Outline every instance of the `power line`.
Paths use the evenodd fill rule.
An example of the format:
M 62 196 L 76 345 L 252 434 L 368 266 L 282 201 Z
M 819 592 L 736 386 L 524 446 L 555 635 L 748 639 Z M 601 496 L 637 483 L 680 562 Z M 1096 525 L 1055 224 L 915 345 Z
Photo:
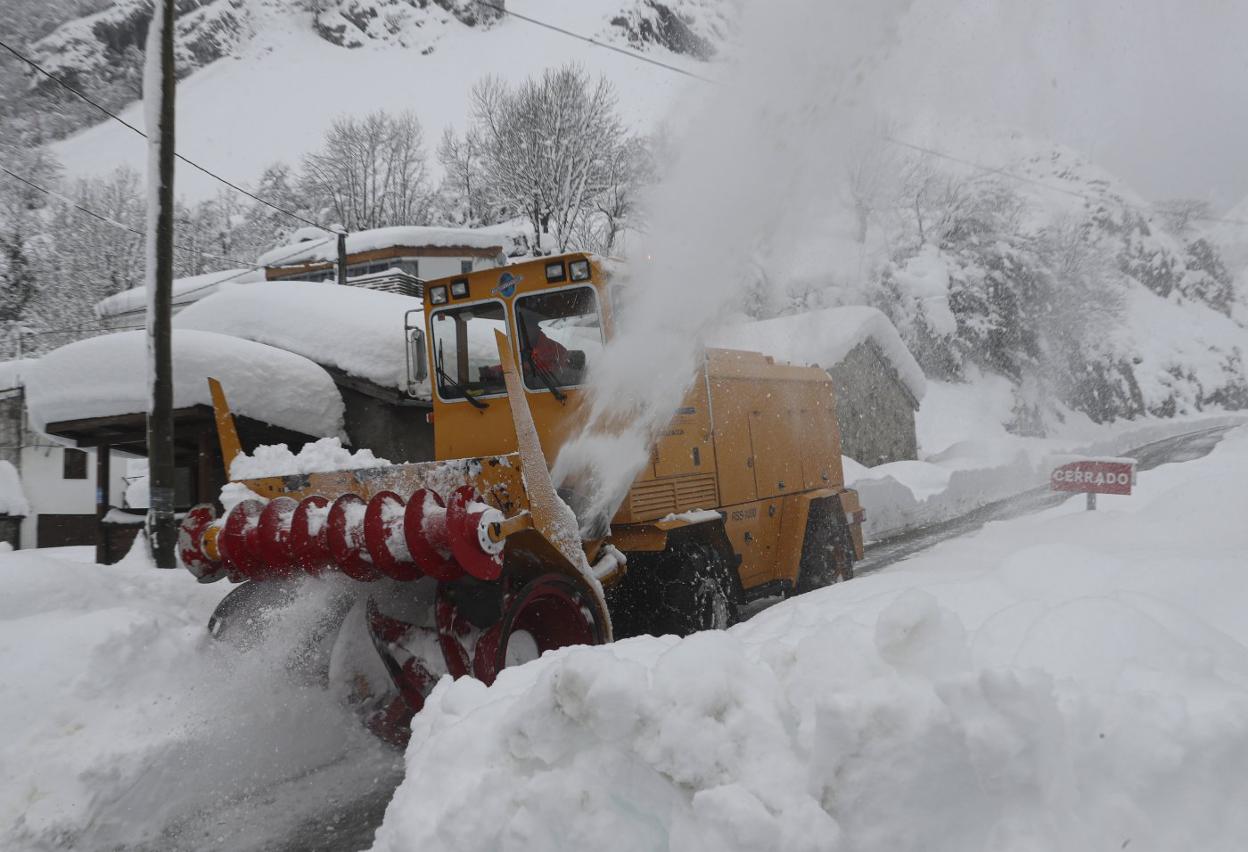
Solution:
M 1053 185 L 1037 179 L 1011 172 L 1003 168 L 993 167 L 962 158 L 928 147 L 922 146 L 884 135 L 883 140 L 892 144 L 959 164 L 985 173 L 1003 177 L 1094 203 L 1104 199 L 1072 189 Z M 1190 219 L 1208 222 L 1248 226 L 1248 220 L 1244 220 L 1213 216 L 1193 215 Z M 1152 208 L 1141 207 L 1123 201 L 1120 206 L 1140 213 L 1149 214 L 1159 212 Z
M 81 212 L 109 225 L 146 239 L 145 233 L 88 208 L 57 192 L 44 187 L 11 171 L 7 167 L 0 166 L 1 172 L 35 190 L 53 197 L 57 198 Z M 235 264 L 245 264 L 248 262 L 180 245 L 175 243 L 174 247 L 182 251 Z
M 885 135 L 884 140 L 898 146 L 953 162 L 992 175 L 1026 183 L 1094 203 L 1103 200 L 1069 188 L 1057 186 L 1000 168 L 985 165 L 940 151 Z M 628 50 L 580 34 L 511 10 L 487 0 L 477 0 L 480 4 L 544 28 L 597 47 L 602 47 L 667 70 L 714 85 L 719 85 L 717 81 L 649 57 L 632 50 Z M 1248 220 L 1238 220 L 1221 216 L 1192 216 L 1193 220 L 1204 222 L 1215 222 L 1248 227 Z M 1122 206 L 1145 215 L 1158 212 L 1152 208 L 1140 207 L 1123 202 Z
M 278 266 L 285 261 L 307 251 L 336 239 L 336 234 L 313 244 L 301 243 L 296 250 L 272 261 L 267 264 L 252 264 L 249 268 L 243 269 L 232 275 L 211 281 L 193 288 L 176 293 L 175 297 L 180 298 L 232 281 L 245 275 L 272 266 Z
M 217 278 L 192 288 L 176 292 L 173 298 L 181 299 L 207 289 L 214 288 L 254 272 L 265 269 L 271 266 L 279 266 L 285 261 L 305 252 L 336 239 L 336 234 L 316 242 L 301 242 L 296 250 L 273 260 L 266 264 L 249 264 L 244 268 L 230 275 L 221 278 Z
M 73 334 L 92 331 L 107 332 L 143 329 L 145 325 L 129 325 L 110 327 L 105 327 L 102 322 L 97 324 L 72 327 L 64 327 L 25 332 L 20 333 L 22 338 L 29 338 L 63 334 Z
M 180 299 L 207 289 L 218 286 L 269 266 L 276 266 L 298 255 L 336 239 L 336 236 L 330 236 L 318 242 L 302 243 L 295 250 L 280 257 L 265 265 L 252 265 L 231 275 L 204 283 L 193 288 L 176 293 L 174 297 Z M 78 326 L 70 326 L 19 333 L 21 337 L 37 337 L 62 334 L 70 334 L 95 331 L 108 333 L 122 331 L 144 329 L 145 325 L 128 325 L 105 327 L 102 320 L 101 323 Z
M 145 139 L 149 138 L 145 132 L 108 109 L 75 87 L 65 82 L 5 42 L 0 39 L 0 45 L 19 60 L 67 91 L 94 107 L 102 113 Z M 174 155 L 177 159 L 242 194 L 274 210 L 310 226 L 320 228 L 318 224 L 294 212 L 279 206 L 243 188 L 192 160 L 175 151 Z
M 486 0 L 477 0 L 479 4 L 535 25 L 608 50 L 708 83 L 715 83 L 711 79 L 688 70 L 647 56 L 639 52 L 613 45 L 516 12 L 500 4 Z

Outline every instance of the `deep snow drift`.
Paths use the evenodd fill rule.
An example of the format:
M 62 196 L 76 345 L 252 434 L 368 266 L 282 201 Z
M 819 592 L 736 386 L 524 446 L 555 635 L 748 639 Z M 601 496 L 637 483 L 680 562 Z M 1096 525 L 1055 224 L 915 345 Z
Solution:
M 387 388 L 407 389 L 407 357 L 404 333 L 405 313 L 422 309 L 423 302 L 418 298 L 357 287 L 342 287 L 332 283 L 268 281 L 261 284 L 228 286 L 180 312 L 174 320 L 175 327 L 227 334 L 280 348 Z M 423 317 L 417 316 L 412 322 L 422 327 Z M 427 381 L 420 386 L 427 397 Z
M 375 850 L 439 849 L 912 850 L 1238 850 L 1248 835 L 1248 814 L 1240 805 L 1248 790 L 1248 624 L 1241 618 L 1248 529 L 1229 507 L 1239 505 L 1248 468 L 1248 431 L 1238 429 L 1206 459 L 1141 474 L 1136 496 L 1103 500 L 1098 513 L 1083 512 L 1081 496 L 1037 516 L 990 526 L 977 535 L 944 544 L 889 571 L 788 601 L 725 633 L 706 633 L 684 640 L 643 638 L 596 649 L 566 649 L 504 674 L 489 690 L 475 681 L 441 682 L 416 722 L 404 780 L 378 833 Z
M 229 586 L 200 586 L 184 571 L 160 571 L 136 554 L 115 566 L 93 566 L 87 547 L 0 554 L 0 753 L 0 848 L 7 850 L 150 848 L 154 850 L 249 849 L 258 837 L 276 837 L 337 798 L 393 785 L 394 757 L 366 734 L 333 695 L 315 684 L 297 684 L 286 670 L 299 640 L 337 583 L 307 583 L 303 601 L 276 613 L 272 638 L 245 652 L 209 638 L 204 625 Z M 311 791 L 300 785 L 311 772 L 320 784 Z

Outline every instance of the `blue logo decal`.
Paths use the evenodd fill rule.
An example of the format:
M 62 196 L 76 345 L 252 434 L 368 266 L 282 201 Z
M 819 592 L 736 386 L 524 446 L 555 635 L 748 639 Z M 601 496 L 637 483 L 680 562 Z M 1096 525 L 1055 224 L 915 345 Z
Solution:
M 511 298 L 515 292 L 518 285 L 523 280 L 523 276 L 518 276 L 506 271 L 501 274 L 497 286 L 491 291 L 491 295 L 497 295 L 507 298 Z

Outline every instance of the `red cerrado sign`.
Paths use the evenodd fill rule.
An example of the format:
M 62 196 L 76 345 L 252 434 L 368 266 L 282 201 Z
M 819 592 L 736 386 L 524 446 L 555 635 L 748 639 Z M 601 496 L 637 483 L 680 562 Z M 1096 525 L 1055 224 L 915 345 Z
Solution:
M 1098 493 L 1130 496 L 1134 477 L 1134 462 L 1130 460 L 1080 460 L 1062 464 L 1051 473 L 1051 488 L 1056 491 Z

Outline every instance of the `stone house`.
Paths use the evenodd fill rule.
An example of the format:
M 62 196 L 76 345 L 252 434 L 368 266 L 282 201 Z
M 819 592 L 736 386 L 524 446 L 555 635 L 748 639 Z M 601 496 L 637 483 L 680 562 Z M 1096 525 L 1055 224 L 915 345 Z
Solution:
M 822 366 L 829 372 L 836 390 L 837 414 L 841 432 L 843 454 L 868 467 L 904 459 L 916 459 L 918 454 L 915 415 L 926 388 L 925 376 L 893 325 L 878 309 L 857 306 L 825 309 L 732 326 L 719 332 L 712 343 L 724 347 L 756 350 L 785 361 Z
M 899 372 L 887 356 L 884 349 L 870 336 L 857 344 L 839 361 L 827 368 L 836 389 L 837 416 L 842 436 L 842 453 L 865 465 L 871 466 L 904 459 L 918 459 L 918 453 L 915 417 L 919 402 L 911 388 L 901 380 Z

